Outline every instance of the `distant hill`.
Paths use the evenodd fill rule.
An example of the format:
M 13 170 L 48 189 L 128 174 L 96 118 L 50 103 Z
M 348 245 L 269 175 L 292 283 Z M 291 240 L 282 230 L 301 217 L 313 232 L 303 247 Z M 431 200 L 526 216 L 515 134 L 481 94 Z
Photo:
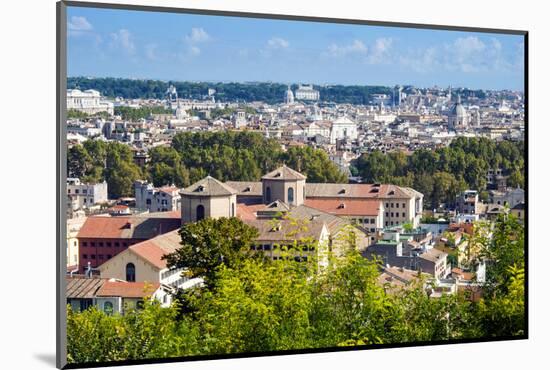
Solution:
M 82 90 L 91 89 L 98 90 L 104 96 L 110 97 L 139 98 L 154 98 L 161 99 L 165 97 L 165 92 L 170 84 L 175 86 L 180 97 L 185 98 L 201 98 L 207 95 L 208 89 L 212 88 L 216 90 L 216 101 L 227 102 L 241 101 L 242 102 L 263 101 L 271 104 L 283 102 L 285 92 L 287 88 L 287 84 L 263 82 L 247 83 L 197 82 L 168 82 L 156 80 L 145 80 L 112 78 L 68 77 L 67 82 L 67 89 L 73 89 L 77 88 Z M 369 104 L 371 94 L 391 94 L 393 90 L 389 87 L 379 86 L 348 86 L 338 85 L 324 86 L 314 85 L 314 88 L 320 91 L 320 99 L 324 102 L 363 104 Z M 294 91 L 298 86 L 294 84 L 290 86 Z

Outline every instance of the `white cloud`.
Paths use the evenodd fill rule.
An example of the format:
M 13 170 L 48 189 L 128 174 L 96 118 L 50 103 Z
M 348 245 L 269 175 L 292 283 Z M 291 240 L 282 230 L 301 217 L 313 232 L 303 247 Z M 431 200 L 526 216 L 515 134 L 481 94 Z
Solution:
M 398 61 L 401 65 L 409 68 L 417 72 L 423 73 L 430 72 L 439 67 L 440 63 L 439 58 L 439 49 L 436 47 L 429 47 L 428 49 L 422 49 L 410 50 L 405 54 L 399 56 Z
M 68 22 L 67 26 L 69 31 L 89 31 L 93 29 L 92 25 L 91 25 L 85 17 L 77 16 L 72 16 L 70 21 Z
M 210 40 L 211 38 L 209 34 L 202 28 L 192 28 L 191 33 L 185 36 L 185 40 L 189 43 L 193 44 L 205 42 Z
M 121 49 L 131 55 L 135 53 L 135 45 L 133 41 L 133 37 L 131 33 L 126 29 L 121 29 L 115 33 L 111 33 L 111 47 L 114 49 Z
M 393 39 L 389 38 L 378 38 L 370 49 L 370 52 L 368 53 L 367 62 L 371 64 L 376 64 L 388 61 L 393 42 Z
M 274 37 L 269 40 L 268 40 L 267 44 L 268 48 L 275 49 L 284 49 L 288 48 L 290 44 L 289 43 L 288 41 L 282 38 L 278 37 Z
M 397 61 L 403 66 L 407 67 L 417 72 L 427 73 L 437 70 L 453 72 L 473 73 L 491 71 L 508 71 L 517 68 L 515 63 L 506 57 L 502 43 L 497 38 L 485 39 L 481 39 L 475 36 L 469 36 L 465 37 L 459 37 L 450 43 L 435 45 L 425 48 L 410 49 L 400 54 Z
M 340 57 L 345 56 L 349 54 L 365 54 L 369 51 L 367 47 L 361 40 L 354 40 L 350 45 L 344 45 L 340 46 L 334 43 L 328 46 L 328 52 L 324 54 L 335 57 Z
M 199 48 L 195 46 L 191 46 L 189 49 L 189 54 L 192 56 L 196 56 L 200 55 L 201 51 L 200 48 Z

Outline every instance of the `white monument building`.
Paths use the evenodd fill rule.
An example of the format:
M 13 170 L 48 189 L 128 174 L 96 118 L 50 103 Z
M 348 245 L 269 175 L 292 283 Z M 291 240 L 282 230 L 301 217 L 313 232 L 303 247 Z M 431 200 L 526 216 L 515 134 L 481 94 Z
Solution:
M 112 116 L 114 113 L 114 103 L 102 99 L 99 91 L 88 89 L 90 90 L 81 91 L 77 89 L 69 89 L 67 92 L 67 110 L 72 109 L 83 112 L 87 114 L 95 114 L 101 112 L 106 112 Z
M 330 135 L 330 143 L 335 144 L 337 140 L 343 139 L 350 140 L 356 140 L 358 136 L 357 127 L 356 123 L 344 116 L 340 117 L 333 122 Z
M 309 100 L 316 101 L 320 99 L 319 91 L 315 90 L 312 85 L 299 85 L 299 87 L 296 91 L 295 94 L 295 98 L 298 100 Z

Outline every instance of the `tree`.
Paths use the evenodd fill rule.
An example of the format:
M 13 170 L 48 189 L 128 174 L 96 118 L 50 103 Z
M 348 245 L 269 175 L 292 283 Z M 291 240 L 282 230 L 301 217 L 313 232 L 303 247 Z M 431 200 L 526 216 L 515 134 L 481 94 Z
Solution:
M 80 145 L 76 145 L 69 148 L 67 154 L 67 177 L 73 177 L 82 178 L 89 172 L 92 167 L 92 159 L 86 150 Z
M 225 265 L 231 268 L 237 266 L 245 259 L 251 257 L 250 247 L 259 234 L 257 229 L 247 225 L 237 218 L 207 218 L 195 223 L 190 223 L 183 225 L 179 232 L 182 240 L 180 249 L 164 257 L 167 261 L 169 268 L 188 268 L 190 276 L 196 277 L 203 276 L 208 284 L 212 284 L 215 277 L 216 270 L 220 265 Z

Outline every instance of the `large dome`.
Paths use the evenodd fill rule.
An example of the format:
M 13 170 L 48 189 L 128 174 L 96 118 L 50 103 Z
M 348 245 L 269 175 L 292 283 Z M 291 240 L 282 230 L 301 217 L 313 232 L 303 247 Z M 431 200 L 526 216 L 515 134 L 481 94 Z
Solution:
M 461 103 L 461 100 L 459 95 L 457 102 L 456 103 L 451 109 L 449 113 L 452 116 L 461 117 L 465 117 L 467 114 L 466 110 Z

